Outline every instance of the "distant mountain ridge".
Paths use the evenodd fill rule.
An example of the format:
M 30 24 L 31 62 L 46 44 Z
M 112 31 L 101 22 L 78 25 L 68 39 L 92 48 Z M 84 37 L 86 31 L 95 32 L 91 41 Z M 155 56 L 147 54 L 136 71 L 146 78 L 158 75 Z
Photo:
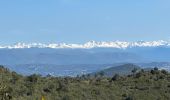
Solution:
M 154 68 L 153 67 L 157 66 L 162 69 L 166 68 L 169 72 L 170 70 L 170 42 L 159 40 L 161 41 L 156 41 L 146 42 L 142 41 L 136 42 L 122 42 L 118 41 L 112 42 L 97 42 L 93 41 L 83 44 L 24 44 L 20 43 L 15 45 L 9 46 L 1 46 L 0 53 L 0 65 L 5 65 L 10 66 L 12 70 L 27 74 L 38 73 L 45 75 L 49 74 L 54 75 L 74 75 L 84 73 L 89 73 L 100 70 L 100 69 L 97 68 L 102 68 L 109 67 L 106 65 L 110 65 L 120 63 L 122 64 L 131 63 L 143 66 L 150 67 Z M 150 62 L 169 62 L 167 63 L 152 63 Z M 71 68 L 68 71 L 67 68 Z
M 68 49 L 70 48 L 65 49 L 61 49 L 43 48 L 33 48 L 13 49 L 0 49 L 0 64 L 3 65 L 10 65 L 29 64 L 47 64 L 62 65 L 66 65 L 85 64 L 105 64 L 124 63 L 140 63 L 159 62 L 169 62 L 170 60 L 170 48 L 166 47 L 135 47 L 133 48 L 122 49 L 114 48 L 101 48 L 81 49 Z
M 90 41 L 84 44 L 75 44 L 59 43 L 44 44 L 42 43 L 28 43 L 30 44 L 23 43 L 19 43 L 12 45 L 8 45 L 2 46 L 1 44 L 0 48 L 3 49 L 11 49 L 28 48 L 52 48 L 56 49 L 63 48 L 70 48 L 75 49 L 75 48 L 79 49 L 83 48 L 81 49 L 97 48 L 114 48 L 123 49 L 137 47 L 157 47 L 161 46 L 170 47 L 170 41 L 167 41 L 159 40 L 157 41 L 140 41 L 134 42 L 118 41 L 102 42 Z

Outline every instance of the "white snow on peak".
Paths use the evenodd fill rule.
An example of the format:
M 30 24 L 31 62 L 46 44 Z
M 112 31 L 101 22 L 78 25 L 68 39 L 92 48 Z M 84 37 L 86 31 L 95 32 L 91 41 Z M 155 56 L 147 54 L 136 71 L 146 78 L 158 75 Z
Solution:
M 30 44 L 22 43 L 18 43 L 13 45 L 1 46 L 0 45 L 0 49 L 6 49 L 4 48 L 10 49 L 27 48 L 57 48 L 55 49 L 60 48 L 73 48 L 71 49 L 78 48 L 82 49 L 99 48 L 116 48 L 123 49 L 135 47 L 157 47 L 161 46 L 170 47 L 170 41 L 167 41 L 159 40 L 157 41 L 142 41 L 132 42 L 118 41 L 102 42 L 90 41 L 84 44 L 75 44 L 59 43 L 44 44 L 42 43 L 28 43 Z

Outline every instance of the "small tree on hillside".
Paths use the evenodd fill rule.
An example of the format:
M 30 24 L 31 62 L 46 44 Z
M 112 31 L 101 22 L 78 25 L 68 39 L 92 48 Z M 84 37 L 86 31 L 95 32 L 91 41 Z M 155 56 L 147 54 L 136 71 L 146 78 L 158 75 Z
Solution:
M 100 71 L 99 74 L 102 78 L 104 75 L 104 71 Z
M 153 70 L 158 71 L 158 68 L 156 67 L 153 68 L 155 69 Z
M 120 78 L 119 74 L 115 74 L 112 78 L 112 81 L 118 80 Z
M 136 73 L 138 69 L 136 68 L 135 67 L 132 71 L 133 75 L 134 74 Z

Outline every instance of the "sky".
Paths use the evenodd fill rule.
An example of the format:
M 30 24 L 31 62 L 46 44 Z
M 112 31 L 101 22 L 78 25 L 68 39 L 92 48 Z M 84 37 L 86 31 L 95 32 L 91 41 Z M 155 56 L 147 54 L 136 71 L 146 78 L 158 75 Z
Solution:
M 113 41 L 117 40 L 124 41 L 137 41 L 142 40 L 146 41 L 159 40 L 170 40 L 170 0 L 0 0 L 0 44 L 13 44 L 18 42 L 33 43 L 31 42 L 46 43 L 56 43 L 60 42 L 71 43 L 84 43 L 91 40 L 100 41 Z

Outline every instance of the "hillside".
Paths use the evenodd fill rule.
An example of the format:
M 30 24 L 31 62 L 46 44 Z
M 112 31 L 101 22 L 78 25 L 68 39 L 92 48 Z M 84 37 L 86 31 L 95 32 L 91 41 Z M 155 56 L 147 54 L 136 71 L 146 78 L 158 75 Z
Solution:
M 132 74 L 132 70 L 136 69 L 134 70 L 138 70 L 142 69 L 138 66 L 133 64 L 128 63 L 130 64 L 125 64 L 117 66 L 116 66 L 102 70 L 96 73 L 92 73 L 93 75 L 98 74 L 103 74 L 103 76 L 106 76 L 111 77 L 115 75 L 116 74 L 123 75 L 127 75 Z
M 2 66 L 0 68 L 0 100 L 40 100 L 41 97 L 44 96 L 46 100 L 170 100 L 170 75 L 167 71 L 163 70 L 159 71 L 156 67 L 155 69 L 150 71 L 146 71 L 142 70 L 136 73 L 126 76 L 122 76 L 116 75 L 110 78 L 108 77 L 97 76 L 99 77 L 84 76 L 72 78 L 70 77 L 53 77 L 49 76 L 45 77 L 41 77 L 40 75 L 22 76 L 14 72 L 12 72 Z

